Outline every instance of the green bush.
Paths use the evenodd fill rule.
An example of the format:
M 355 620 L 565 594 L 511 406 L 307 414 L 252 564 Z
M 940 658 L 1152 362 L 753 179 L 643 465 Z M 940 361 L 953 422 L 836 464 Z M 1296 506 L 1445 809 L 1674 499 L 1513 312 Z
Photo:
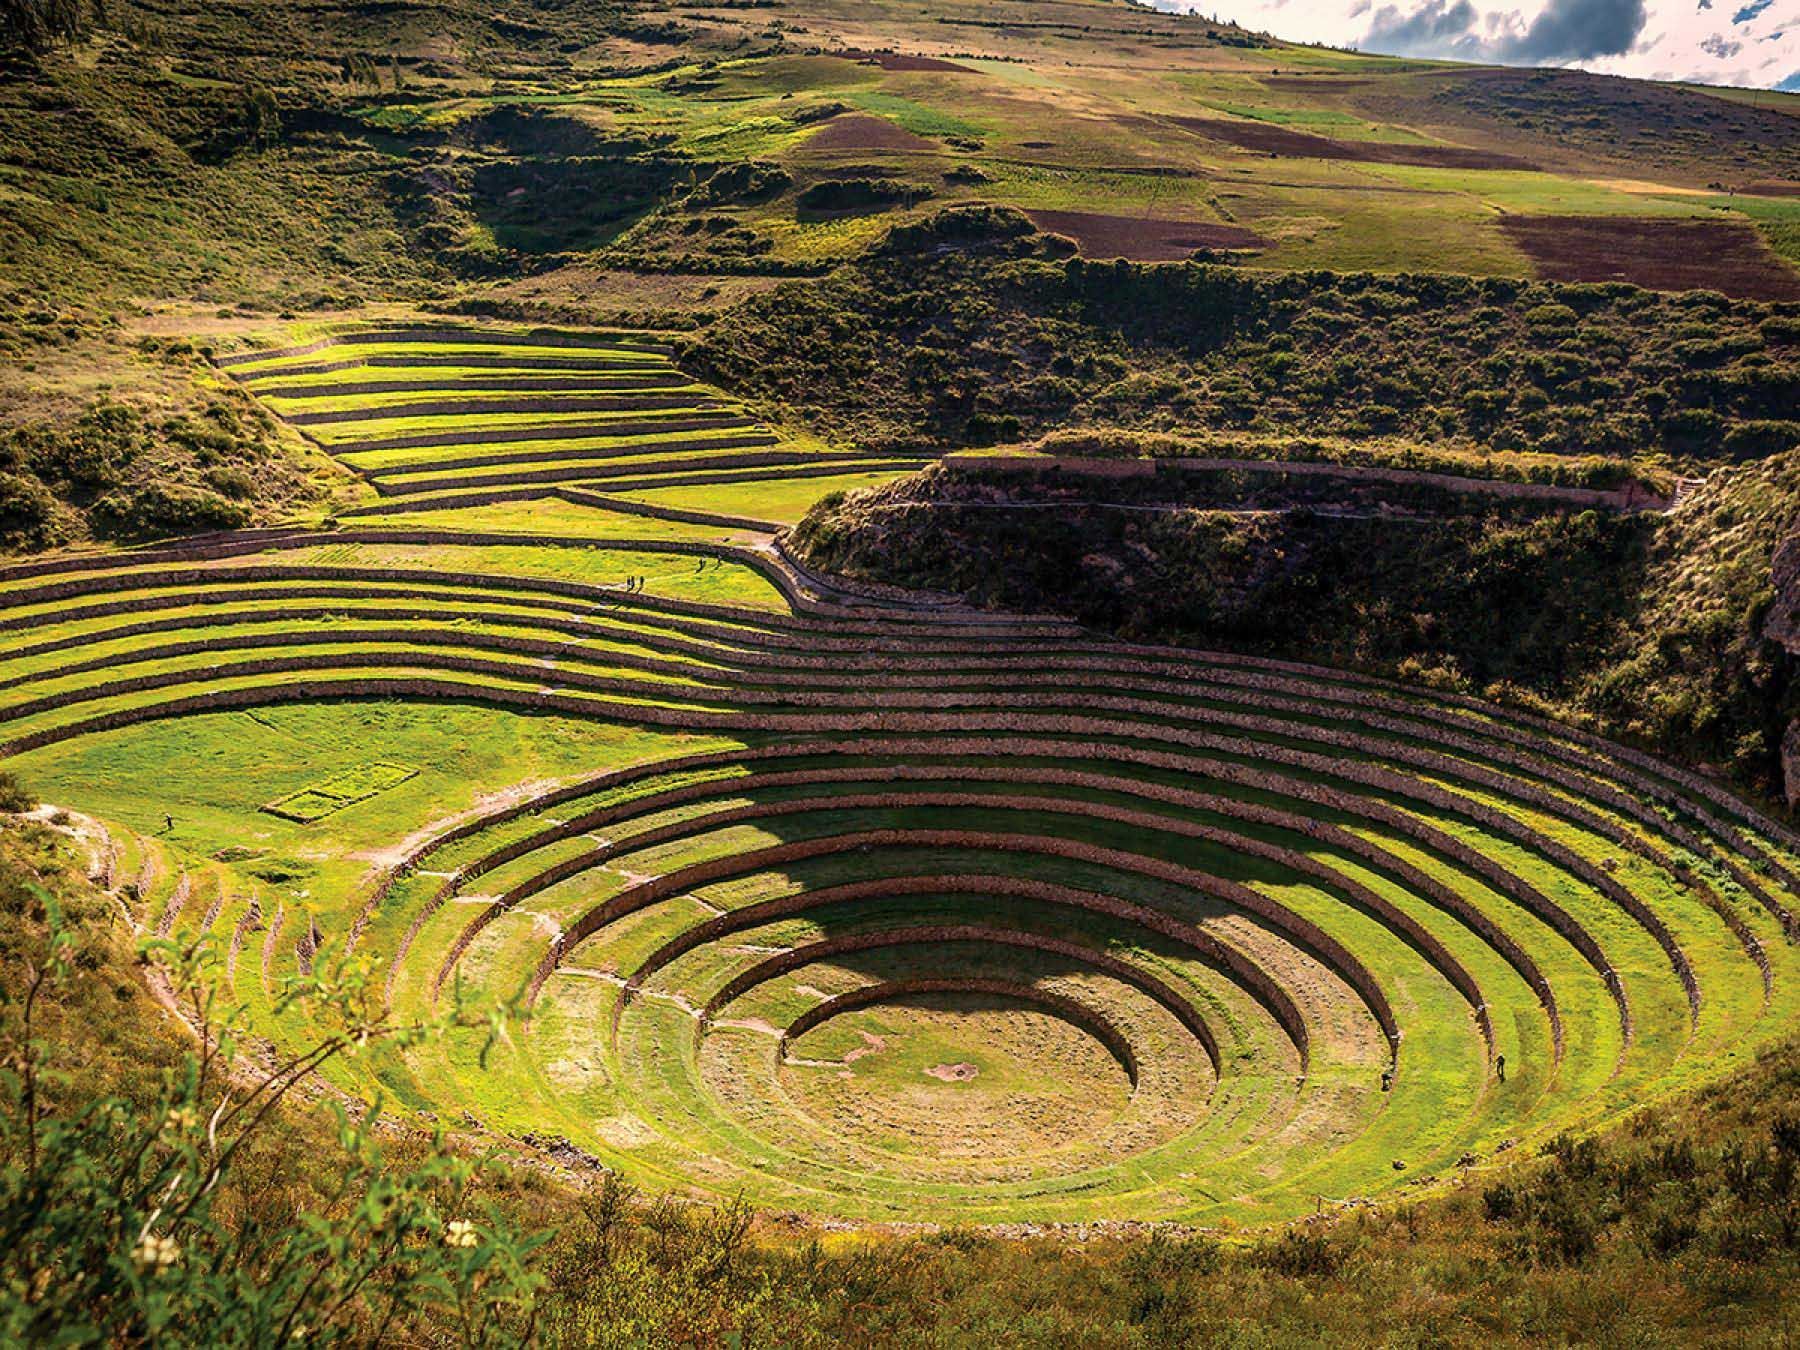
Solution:
M 206 400 L 154 414 L 131 404 L 99 400 L 69 419 L 31 422 L 0 430 L 0 549 L 37 550 L 89 536 L 130 540 L 244 526 L 264 504 L 314 494 L 303 472 L 274 442 L 268 417 L 242 396 L 209 395 Z
M 874 210 L 903 205 L 912 205 L 933 195 L 931 188 L 890 178 L 851 177 L 817 182 L 803 190 L 796 198 L 796 205 L 802 212 L 827 213 Z
M 1617 287 L 1574 288 L 1501 279 L 1257 272 L 1196 262 L 1155 265 L 1059 258 L 1064 247 L 1015 210 L 965 205 L 896 228 L 872 253 L 808 286 L 783 287 L 732 308 L 693 342 L 689 359 L 712 378 L 789 408 L 813 424 L 876 448 L 959 445 L 972 412 L 1016 417 L 1028 437 L 1082 422 L 1114 422 L 1148 432 L 1240 427 L 1423 440 L 1460 434 L 1480 447 L 1576 455 L 1669 452 L 1723 460 L 1730 429 L 1757 421 L 1786 420 L 1800 398 L 1800 367 L 1791 348 L 1770 343 L 1761 330 L 1778 317 L 1754 302 L 1708 301 L 1703 315 L 1682 299 Z
M 38 804 L 36 798 L 12 772 L 0 770 L 0 812 L 11 813 L 20 813 L 34 810 Z
M 71 913 L 35 867 L 8 855 L 0 869 L 0 913 L 7 923 L 6 980 L 0 987 L 0 1042 L 9 1070 L 0 1081 L 0 1340 L 7 1344 L 378 1344 L 449 1336 L 468 1344 L 514 1344 L 529 1336 L 540 1281 L 528 1268 L 538 1238 L 524 1238 L 474 1190 L 479 1169 L 436 1141 L 415 1161 L 396 1158 L 381 1136 L 378 1105 L 354 1119 L 335 1105 L 335 1147 L 307 1175 L 313 1198 L 298 1214 L 236 1175 L 280 1121 L 281 1104 L 324 1065 L 376 1043 L 412 1044 L 468 1017 L 460 1010 L 431 1024 L 390 1023 L 366 977 L 346 967 L 301 979 L 278 999 L 283 1007 L 302 1003 L 329 1028 L 317 1043 L 268 1068 L 240 1050 L 247 1043 L 214 1015 L 213 949 L 152 942 L 143 954 L 198 1022 L 198 1040 L 143 1092 L 85 1096 L 62 1087 L 60 1066 L 79 1062 L 80 1051 L 47 1035 L 46 1025 L 92 1037 L 94 1014 L 113 993 L 79 987 L 112 982 L 106 905 Z
M 232 501 L 209 489 L 181 484 L 153 483 L 141 487 L 108 494 L 94 504 L 93 515 L 101 533 L 124 540 L 137 540 L 223 529 L 242 528 L 250 522 L 250 509 L 241 502 Z
M 38 479 L 17 473 L 0 471 L 0 550 L 37 550 L 47 548 L 64 541 L 68 534 L 67 524 L 60 519 L 59 503 L 53 493 Z

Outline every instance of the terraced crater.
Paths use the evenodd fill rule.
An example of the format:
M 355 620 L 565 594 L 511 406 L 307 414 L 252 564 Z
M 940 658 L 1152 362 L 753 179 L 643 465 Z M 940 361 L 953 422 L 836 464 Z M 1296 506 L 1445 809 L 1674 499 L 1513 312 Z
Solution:
M 766 537 L 709 523 L 703 497 L 654 535 L 598 510 L 588 535 L 355 525 L 329 534 L 279 530 L 0 570 L 0 741 L 34 782 L 112 823 L 112 877 L 148 931 L 214 937 L 229 988 L 277 1044 L 306 1034 L 305 1007 L 274 1011 L 281 982 L 326 960 L 364 961 L 397 1013 L 442 1008 L 452 992 L 521 1000 L 522 1019 L 485 1059 L 477 1032 L 381 1059 L 372 1082 L 405 1111 L 590 1157 L 642 1180 L 856 1219 L 1266 1221 L 1313 1209 L 1320 1197 L 1377 1196 L 1715 1077 L 1792 1024 L 1800 839 L 1702 777 L 1594 736 L 1476 701 L 1305 666 L 1097 640 L 1058 618 L 974 613 L 942 601 L 854 592 L 796 571 Z M 320 353 L 294 353 L 232 367 L 276 399 Z M 341 805 L 300 820 L 260 809 L 307 789 Z M 481 414 L 433 411 L 452 428 L 429 436 L 488 435 Z M 354 357 L 389 383 L 384 340 Z M 445 403 L 438 387 L 379 395 Z

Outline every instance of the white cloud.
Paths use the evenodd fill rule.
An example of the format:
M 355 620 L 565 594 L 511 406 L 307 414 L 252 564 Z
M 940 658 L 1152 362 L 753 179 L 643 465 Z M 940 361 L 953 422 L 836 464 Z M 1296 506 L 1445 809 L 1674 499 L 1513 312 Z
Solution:
M 1399 54 L 1530 65 L 1575 66 L 1604 73 L 1757 87 L 1800 86 L 1800 0 L 1501 0 L 1149 0 L 1157 9 L 1198 11 L 1285 38 Z

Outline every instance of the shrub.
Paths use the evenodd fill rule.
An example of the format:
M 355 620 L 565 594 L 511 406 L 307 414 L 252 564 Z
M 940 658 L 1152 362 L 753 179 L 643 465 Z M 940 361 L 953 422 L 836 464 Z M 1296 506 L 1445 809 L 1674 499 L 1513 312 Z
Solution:
M 0 49 L 17 48 L 29 51 L 42 51 L 59 44 L 75 41 L 85 33 L 98 6 L 96 0 L 8 0 L 0 9 Z
M 0 812 L 9 813 L 20 813 L 34 810 L 38 804 L 35 797 L 13 773 L 6 771 L 0 771 Z
M 1725 451 L 1734 460 L 1760 458 L 1784 452 L 1800 445 L 1800 421 L 1768 419 L 1747 421 L 1731 428 L 1725 433 L 1722 444 Z
M 1533 327 L 1546 328 L 1572 327 L 1578 322 L 1579 316 L 1574 309 L 1565 304 L 1555 303 L 1548 303 L 1535 306 L 1526 311 L 1524 317 L 1526 322 Z
M 1262 1242 L 1250 1250 L 1249 1259 L 1252 1264 L 1292 1278 L 1328 1277 L 1337 1273 L 1344 1260 L 1344 1251 L 1325 1234 L 1298 1227 L 1288 1229 L 1277 1239 Z
M 0 472 L 0 549 L 33 550 L 47 548 L 64 541 L 68 533 L 67 524 L 60 518 L 59 505 L 53 493 L 38 479 L 16 473 Z
M 103 905 L 83 923 L 39 880 L 36 869 L 0 870 L 0 907 L 15 925 L 0 1036 L 10 1070 L 0 1081 L 0 1335 L 6 1344 L 155 1344 L 205 1340 L 212 1345 L 419 1341 L 424 1327 L 454 1328 L 470 1343 L 516 1344 L 528 1334 L 539 1281 L 526 1264 L 539 1239 L 522 1239 L 498 1212 L 474 1199 L 477 1168 L 435 1141 L 415 1163 L 394 1157 L 378 1139 L 376 1106 L 354 1121 L 336 1107 L 336 1154 L 310 1185 L 316 1200 L 298 1215 L 236 1186 L 238 1167 L 280 1118 L 274 1112 L 318 1067 L 373 1042 L 413 1044 L 466 1017 L 460 1011 L 432 1025 L 391 1023 L 363 976 L 347 967 L 302 979 L 277 1002 L 324 1014 L 322 1040 L 276 1067 L 254 1066 L 235 1032 L 215 1020 L 210 993 L 212 948 L 149 943 L 141 959 L 159 968 L 200 1026 L 198 1039 L 146 1097 L 62 1095 L 50 1066 L 71 1063 L 73 1048 L 46 1040 L 43 1020 L 83 985 L 113 984 Z M 84 1016 L 51 1022 L 93 1034 Z
M 911 205 L 933 196 L 931 188 L 890 178 L 851 177 L 818 182 L 803 190 L 795 200 L 800 211 L 818 213 L 874 210 L 899 205 Z
M 153 483 L 139 488 L 111 493 L 95 503 L 92 514 L 100 531 L 119 539 L 133 540 L 219 529 L 241 528 L 250 522 L 250 508 L 208 489 L 179 484 Z
M 713 174 L 689 197 L 690 204 L 701 207 L 738 203 L 759 203 L 769 201 L 787 191 L 793 184 L 792 176 L 778 165 L 754 161 L 746 161 L 729 165 Z
M 1482 1197 L 1484 1217 L 1491 1223 L 1503 1222 L 1514 1217 L 1518 1208 L 1518 1195 L 1512 1186 L 1504 1181 L 1484 1190 Z

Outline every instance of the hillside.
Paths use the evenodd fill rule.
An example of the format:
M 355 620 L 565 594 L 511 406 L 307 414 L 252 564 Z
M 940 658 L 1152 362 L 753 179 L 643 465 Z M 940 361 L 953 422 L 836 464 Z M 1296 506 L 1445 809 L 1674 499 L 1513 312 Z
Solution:
M 1800 98 L 1336 52 L 1114 0 L 783 0 L 656 6 L 621 0 L 22 3 L 0 16 L 0 979 L 0 1324 L 12 1340 L 425 1343 L 862 1344 L 1478 1341 L 1774 1338 L 1794 1262 L 1800 653 Z

